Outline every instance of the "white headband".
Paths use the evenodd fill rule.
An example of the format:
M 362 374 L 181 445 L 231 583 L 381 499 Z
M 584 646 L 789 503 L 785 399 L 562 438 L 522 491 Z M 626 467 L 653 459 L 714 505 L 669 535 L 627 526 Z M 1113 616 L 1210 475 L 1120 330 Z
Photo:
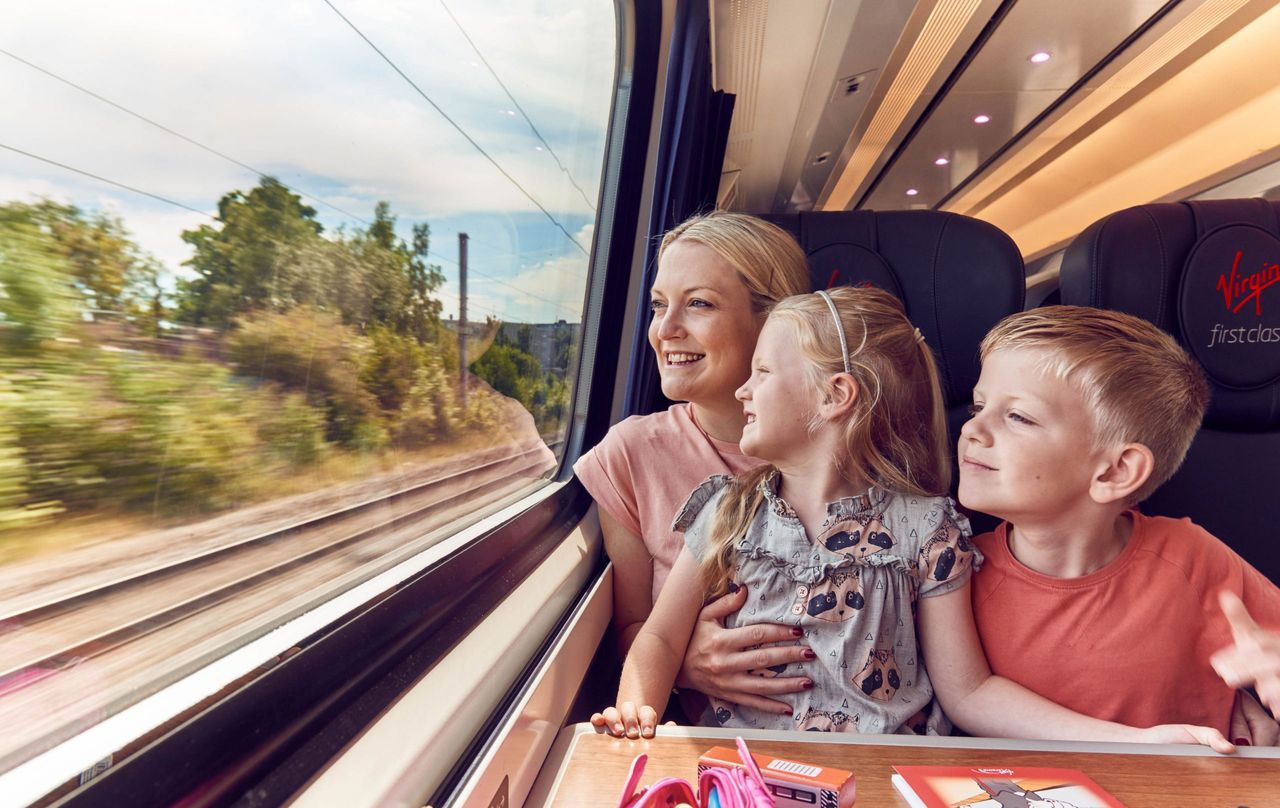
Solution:
M 836 326 L 842 353 L 844 369 L 845 373 L 851 373 L 850 360 L 846 338 L 843 326 L 835 304 L 829 294 L 823 290 L 816 291 L 824 300 L 829 308 Z

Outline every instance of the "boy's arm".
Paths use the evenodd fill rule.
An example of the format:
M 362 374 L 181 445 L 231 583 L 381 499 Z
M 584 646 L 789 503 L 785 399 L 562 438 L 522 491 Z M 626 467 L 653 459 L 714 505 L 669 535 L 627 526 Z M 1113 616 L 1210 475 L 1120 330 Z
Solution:
M 1203 743 L 1222 753 L 1236 749 L 1215 729 L 1185 725 L 1162 725 L 1143 730 L 1083 715 L 1061 706 L 1005 678 L 992 675 L 983 653 L 972 616 L 968 582 L 948 593 L 919 599 L 917 624 L 928 674 L 944 711 L 956 725 L 973 735 L 996 737 L 1015 737 L 1065 740 L 1123 741 L 1155 743 Z
M 650 615 L 636 636 L 624 664 L 615 705 L 592 716 L 592 724 L 613 735 L 631 737 L 653 737 L 658 718 L 665 708 L 703 600 L 698 561 L 686 547 L 681 552 Z

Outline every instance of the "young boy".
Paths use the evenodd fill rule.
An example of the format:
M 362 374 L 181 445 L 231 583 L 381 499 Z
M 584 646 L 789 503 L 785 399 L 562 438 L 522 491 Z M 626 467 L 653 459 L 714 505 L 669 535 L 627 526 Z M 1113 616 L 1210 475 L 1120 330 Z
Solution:
M 982 372 L 974 393 L 973 416 L 961 430 L 959 499 L 964 506 L 1006 519 L 996 530 L 975 539 L 986 560 L 973 585 L 974 615 L 991 670 L 1077 712 L 1136 726 L 1179 722 L 1213 727 L 1229 735 L 1235 685 L 1253 683 L 1274 712 L 1280 707 L 1280 634 L 1280 590 L 1227 546 L 1188 520 L 1144 516 L 1134 506 L 1179 468 L 1208 404 L 1209 388 L 1197 364 L 1170 337 L 1146 321 L 1122 313 L 1056 305 L 1014 315 L 999 323 L 981 343 Z M 1220 589 L 1239 597 L 1245 609 L 1229 604 L 1230 620 L 1218 606 Z M 1230 685 L 1216 673 L 1209 658 L 1234 642 L 1237 646 L 1216 659 Z

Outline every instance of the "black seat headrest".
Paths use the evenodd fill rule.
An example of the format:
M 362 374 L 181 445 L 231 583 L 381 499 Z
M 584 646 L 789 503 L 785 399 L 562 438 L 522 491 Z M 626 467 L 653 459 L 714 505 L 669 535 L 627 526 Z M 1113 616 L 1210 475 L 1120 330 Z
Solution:
M 1141 505 L 1146 514 L 1189 517 L 1219 537 L 1272 580 L 1280 580 L 1280 548 L 1273 535 L 1280 518 L 1280 501 L 1271 491 L 1271 468 L 1280 453 L 1280 289 L 1270 289 L 1280 278 L 1280 204 L 1256 198 L 1145 205 L 1117 212 L 1092 225 L 1065 250 L 1059 282 L 1064 303 L 1114 309 L 1143 317 L 1174 336 L 1202 364 L 1212 388 L 1209 410 L 1181 468 Z
M 919 328 L 937 358 L 948 411 L 967 408 L 980 371 L 978 347 L 985 333 L 1003 317 L 1022 309 L 1025 293 L 1024 264 L 1015 243 L 1001 230 L 985 222 L 960 215 L 936 211 L 845 212 L 816 212 L 763 217 L 793 232 L 808 256 L 816 290 L 846 284 L 870 283 L 896 295 L 903 303 L 908 317 Z
M 1123 311 L 1143 317 L 1174 336 L 1201 363 L 1214 390 L 1204 426 L 1226 431 L 1257 432 L 1280 429 L 1280 289 L 1267 290 L 1280 280 L 1280 204 L 1257 198 L 1144 205 L 1115 213 L 1089 227 L 1065 251 L 1061 271 L 1062 301 Z

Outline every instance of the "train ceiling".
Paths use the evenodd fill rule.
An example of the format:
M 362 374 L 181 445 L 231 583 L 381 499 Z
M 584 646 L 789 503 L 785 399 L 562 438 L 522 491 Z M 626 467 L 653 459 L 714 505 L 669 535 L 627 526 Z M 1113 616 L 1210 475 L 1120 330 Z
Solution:
M 722 206 L 751 211 L 942 209 L 989 220 L 1010 234 L 1029 260 L 1051 253 L 1103 214 L 1132 205 L 1188 198 L 1243 176 L 1257 175 L 1280 158 L 1280 47 L 1280 4 L 1275 0 L 1004 0 L 712 0 L 714 83 L 737 97 L 721 185 Z

